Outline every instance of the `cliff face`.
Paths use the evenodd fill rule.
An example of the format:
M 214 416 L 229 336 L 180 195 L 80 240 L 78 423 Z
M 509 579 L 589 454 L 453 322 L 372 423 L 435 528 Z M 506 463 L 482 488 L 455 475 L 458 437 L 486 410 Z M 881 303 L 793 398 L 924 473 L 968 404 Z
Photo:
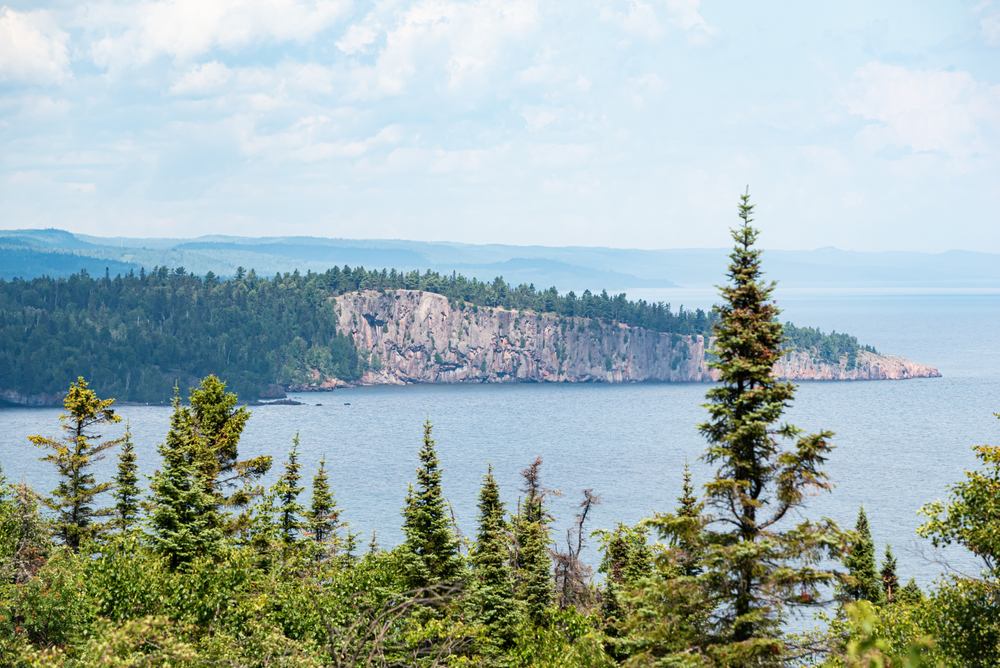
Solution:
M 492 382 L 564 382 L 713 381 L 718 375 L 706 367 L 704 337 L 666 334 L 579 318 L 561 318 L 549 315 L 450 304 L 446 297 L 432 293 L 403 290 L 384 294 L 371 291 L 337 296 L 340 331 L 351 334 L 360 353 L 370 352 L 372 369 L 363 375 L 361 384 Z M 792 380 L 822 379 L 833 380 L 890 379 L 940 376 L 936 369 L 895 357 L 859 352 L 855 369 L 846 370 L 846 359 L 839 366 L 813 361 L 807 352 L 792 351 L 775 366 L 776 376 Z
M 66 392 L 60 392 L 52 394 L 45 393 L 29 395 L 20 393 L 14 390 L 4 389 L 0 389 L 0 406 L 4 405 L 30 407 L 45 407 L 62 406 L 64 400 L 68 393 Z

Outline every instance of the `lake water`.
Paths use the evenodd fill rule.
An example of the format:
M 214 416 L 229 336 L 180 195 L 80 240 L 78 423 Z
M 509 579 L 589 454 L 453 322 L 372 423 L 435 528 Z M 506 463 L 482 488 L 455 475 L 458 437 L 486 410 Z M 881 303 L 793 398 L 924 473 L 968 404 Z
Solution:
M 539 454 L 544 457 L 543 484 L 565 492 L 550 505 L 560 524 L 555 538 L 565 541 L 564 531 L 584 488 L 591 488 L 603 498 L 589 528 L 610 528 L 618 521 L 634 523 L 656 511 L 675 508 L 685 459 L 691 463 L 696 481 L 704 482 L 711 473 L 698 459 L 705 447 L 694 426 L 704 419 L 704 383 L 608 385 L 500 385 L 373 387 L 293 396 L 309 405 L 255 407 L 241 446 L 241 455 L 273 454 L 279 465 L 299 430 L 307 478 L 325 453 L 343 516 L 366 539 L 374 529 L 384 547 L 401 540 L 399 511 L 416 466 L 423 419 L 432 419 L 444 475 L 444 488 L 465 534 L 475 531 L 475 502 L 482 476 L 491 462 L 510 510 L 518 503 L 519 472 Z M 995 291 L 788 291 L 777 293 L 786 318 L 798 324 L 851 333 L 877 349 L 938 367 L 943 378 L 876 382 L 802 383 L 788 420 L 807 430 L 833 429 L 836 448 L 825 469 L 836 486 L 834 493 L 810 500 L 807 517 L 827 516 L 852 528 L 859 504 L 865 505 L 879 552 L 887 541 L 895 546 L 901 578 L 928 584 L 940 573 L 940 566 L 917 555 L 914 529 L 922 522 L 916 513 L 923 503 L 947 496 L 947 485 L 962 480 L 964 470 L 976 466 L 972 445 L 1000 441 L 1000 423 L 991 413 L 1000 410 L 1000 295 Z M 0 459 L 9 478 L 30 480 L 39 490 L 52 489 L 54 477 L 27 440 L 28 434 L 58 434 L 57 409 L 4 409 L 0 411 Z M 159 460 L 154 448 L 168 430 L 169 408 L 121 407 L 120 414 L 131 422 L 143 472 L 152 472 Z M 629 295 L 667 300 L 690 308 L 710 306 L 714 299 L 709 291 L 661 291 Z M 977 564 L 960 549 L 947 554 L 956 566 L 978 572 Z M 113 458 L 100 464 L 106 476 L 112 472 Z M 597 557 L 592 541 L 586 558 L 593 563 Z

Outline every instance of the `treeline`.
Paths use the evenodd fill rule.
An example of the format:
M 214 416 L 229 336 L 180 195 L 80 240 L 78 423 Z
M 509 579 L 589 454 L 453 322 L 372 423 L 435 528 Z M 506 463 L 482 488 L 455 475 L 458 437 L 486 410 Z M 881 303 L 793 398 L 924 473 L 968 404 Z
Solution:
M 558 293 L 555 287 L 538 291 L 532 285 L 510 286 L 499 277 L 490 283 L 432 272 L 371 271 L 344 266 L 322 273 L 286 274 L 267 279 L 240 268 L 234 279 L 220 280 L 211 273 L 203 277 L 192 276 L 182 267 L 94 278 L 84 270 L 67 278 L 0 281 L 0 388 L 30 394 L 59 392 L 82 372 L 100 395 L 136 402 L 167 402 L 177 381 L 183 387 L 208 374 L 217 374 L 244 398 L 254 399 L 267 384 L 289 385 L 312 381 L 317 373 L 347 381 L 358 379 L 371 361 L 358 353 L 351 338 L 336 331 L 336 312 L 329 298 L 352 291 L 410 289 L 444 294 L 453 304 L 537 311 L 567 317 L 587 317 L 681 335 L 711 335 L 716 312 L 671 310 L 670 304 L 628 300 L 625 295 Z M 854 337 L 789 325 L 787 346 L 809 349 L 832 364 L 845 354 L 852 369 L 859 346 Z
M 161 266 L 151 272 L 94 278 L 83 272 L 66 279 L 41 278 L 0 283 L 0 386 L 27 394 L 62 391 L 78 375 L 84 373 L 100 396 L 115 396 L 124 401 L 159 402 L 170 400 L 176 380 L 183 387 L 200 378 L 215 372 L 243 396 L 253 400 L 268 383 L 290 384 L 310 380 L 314 369 L 326 375 L 347 380 L 357 379 L 363 371 L 354 344 L 335 330 L 336 316 L 324 284 L 311 277 L 292 275 L 267 280 L 254 277 L 220 281 L 211 272 L 203 278 L 189 275 L 181 266 L 171 271 Z
M 329 481 L 326 461 L 302 463 L 296 435 L 276 483 L 266 488 L 259 483 L 272 466 L 272 456 L 240 459 L 240 438 L 251 414 L 216 376 L 205 377 L 184 405 L 175 394 L 169 430 L 157 449 L 161 459 L 144 492 L 128 427 L 120 439 L 103 441 L 97 432 L 121 421 L 110 399 L 101 400 L 81 377 L 72 385 L 64 403 L 63 438 L 30 437 L 59 475 L 57 486 L 44 499 L 28 485 L 0 483 L 0 665 L 16 668 L 193 667 L 491 666 L 516 668 L 711 667 L 986 667 L 1000 664 L 1000 586 L 998 582 L 1000 446 L 974 448 L 988 468 L 951 487 L 949 500 L 926 504 L 918 534 L 936 545 L 960 544 L 984 560 L 983 575 L 946 577 L 929 592 L 901 581 L 890 549 L 878 569 L 864 512 L 851 532 L 830 520 L 806 520 L 806 499 L 834 491 L 823 469 L 834 448 L 829 430 L 809 434 L 782 420 L 796 387 L 770 376 L 771 364 L 783 354 L 784 332 L 760 268 L 748 196 L 742 197 L 730 285 L 724 288 L 715 331 L 719 382 L 706 392 L 707 419 L 697 427 L 707 444 L 702 460 L 713 472 L 699 494 L 686 466 L 678 505 L 637 524 L 599 532 L 601 582 L 580 558 L 598 493 L 583 490 L 568 534 L 553 540 L 549 502 L 558 492 L 545 486 L 540 456 L 526 465 L 518 493 L 500 489 L 485 461 L 474 537 L 459 534 L 444 493 L 446 477 L 427 421 L 414 481 L 405 493 L 401 521 L 405 542 L 392 550 L 381 549 L 374 533 L 367 544 L 346 526 Z M 816 633 L 787 634 L 786 619 L 813 610 L 828 620 Z M 117 450 L 117 475 L 98 481 L 92 464 Z

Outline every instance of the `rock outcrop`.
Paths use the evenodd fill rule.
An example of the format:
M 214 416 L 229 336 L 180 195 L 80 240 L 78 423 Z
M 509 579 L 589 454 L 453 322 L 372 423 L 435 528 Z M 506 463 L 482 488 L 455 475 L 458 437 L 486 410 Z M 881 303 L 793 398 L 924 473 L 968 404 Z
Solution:
M 340 332 L 350 333 L 359 351 L 371 361 L 361 384 L 496 382 L 562 382 L 713 381 L 718 375 L 707 367 L 704 337 L 661 333 L 583 318 L 562 318 L 553 315 L 453 304 L 445 297 L 435 293 L 401 290 L 385 293 L 370 291 L 342 295 L 336 298 Z M 774 366 L 777 377 L 793 380 L 840 380 L 895 379 L 940 376 L 936 369 L 899 358 L 859 351 L 855 367 L 848 371 L 846 358 L 838 366 L 814 360 L 808 351 L 791 351 Z
M 14 390 L 4 389 L 0 389 L 0 405 L 31 407 L 47 407 L 62 406 L 64 400 L 68 393 L 66 392 L 31 394 L 23 394 Z

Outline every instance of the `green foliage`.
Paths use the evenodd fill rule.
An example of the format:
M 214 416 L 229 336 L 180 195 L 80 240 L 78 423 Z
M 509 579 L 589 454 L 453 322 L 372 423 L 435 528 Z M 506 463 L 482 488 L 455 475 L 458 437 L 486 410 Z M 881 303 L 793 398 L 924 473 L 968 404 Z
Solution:
M 170 399 L 173 382 L 216 372 L 242 396 L 253 398 L 269 383 L 306 381 L 314 368 L 324 374 L 347 380 L 359 378 L 361 371 L 356 350 L 348 338 L 337 332 L 335 310 L 328 298 L 339 292 L 340 269 L 335 275 L 293 274 L 269 280 L 250 274 L 241 279 L 221 281 L 207 274 L 204 279 L 158 266 L 149 273 L 121 275 L 113 279 L 91 278 L 86 272 L 59 279 L 44 277 L 28 281 L 0 282 L 0 374 L 4 387 L 28 394 L 63 391 L 84 367 L 92 384 L 104 396 L 115 396 L 128 401 L 165 402 Z
M 855 368 L 858 353 L 863 350 L 877 355 L 877 352 L 873 347 L 866 345 L 862 347 L 854 336 L 833 332 L 829 334 L 825 334 L 818 329 L 806 327 L 797 327 L 787 321 L 783 328 L 785 337 L 784 348 L 810 352 L 814 359 L 830 364 L 836 365 L 840 363 L 842 357 L 846 357 L 846 366 L 848 370 Z
M 508 648 L 514 639 L 520 616 L 514 597 L 514 583 L 510 566 L 509 528 L 504 517 L 504 505 L 500 498 L 499 487 L 495 481 L 491 466 L 484 477 L 478 501 L 479 519 L 476 540 L 471 556 L 474 576 L 473 580 L 474 592 L 470 598 L 474 602 L 476 619 L 487 629 L 490 640 L 501 648 Z
M 97 534 L 103 527 L 95 519 L 112 514 L 112 510 L 95 508 L 97 497 L 111 488 L 112 482 L 97 483 L 91 469 L 93 464 L 105 458 L 104 452 L 120 443 L 120 439 L 100 442 L 101 435 L 90 432 L 94 427 L 121 422 L 120 418 L 111 407 L 115 399 L 100 400 L 84 379 L 80 377 L 72 385 L 63 403 L 67 412 L 59 415 L 66 436 L 62 441 L 38 435 L 28 437 L 33 444 L 50 453 L 39 459 L 55 465 L 60 481 L 50 497 L 43 503 L 57 514 L 54 525 L 56 534 L 69 548 L 78 549 L 82 541 Z
M 967 481 L 950 486 L 950 501 L 946 504 L 940 501 L 925 504 L 919 512 L 930 519 L 916 531 L 921 537 L 930 538 L 935 547 L 956 543 L 967 548 L 983 561 L 989 576 L 995 578 L 1000 556 L 1000 532 L 996 531 L 1000 523 L 1000 446 L 979 445 L 974 447 L 976 457 L 989 467 L 985 472 L 975 471 L 966 472 Z
M 860 507 L 854 531 L 856 535 L 843 562 L 851 579 L 840 586 L 840 596 L 846 599 L 854 601 L 867 600 L 879 606 L 885 603 L 885 592 L 876 567 L 875 548 L 864 507 Z
M 298 459 L 299 435 L 297 431 L 293 441 L 293 447 L 285 464 L 285 469 L 279 479 L 277 486 L 277 495 L 280 502 L 279 515 L 279 523 L 281 539 L 286 547 L 294 544 L 297 540 L 299 531 L 304 527 L 303 516 L 305 509 L 298 501 L 298 496 L 305 489 L 299 484 L 301 480 L 300 466 Z
M 339 518 L 340 512 L 337 507 L 337 503 L 330 488 L 328 475 L 326 471 L 326 460 L 325 455 L 321 461 L 317 472 L 313 477 L 310 509 L 306 512 L 307 526 L 313 540 L 318 545 L 323 546 L 324 550 L 330 549 L 336 553 L 340 540 L 337 532 L 341 525 Z M 373 543 L 375 538 L 373 533 Z
M 899 593 L 899 580 L 896 571 L 897 566 L 896 559 L 891 550 L 891 545 L 887 543 L 882 567 L 880 571 L 880 578 L 884 593 L 883 600 L 887 603 L 892 603 L 897 600 Z
M 424 424 L 423 444 L 419 452 L 420 466 L 417 470 L 417 485 L 409 488 L 403 513 L 404 521 L 403 530 L 406 537 L 404 546 L 408 558 L 406 565 L 407 580 L 411 589 L 428 587 L 441 582 L 459 578 L 463 572 L 463 560 L 459 552 L 459 542 L 451 523 L 448 504 L 444 497 L 441 486 L 441 472 L 432 434 L 432 426 L 428 419 Z
M 141 492 L 138 486 L 139 476 L 130 425 L 126 422 L 126 430 L 122 440 L 122 448 L 118 456 L 117 473 L 113 481 L 113 497 L 116 503 L 114 508 L 115 522 L 120 530 L 128 531 L 135 527 L 139 516 Z
M 150 519 L 150 526 L 157 549 L 168 558 L 171 568 L 175 569 L 200 557 L 212 554 L 218 550 L 222 537 L 219 518 L 216 512 L 217 502 L 212 492 L 211 483 L 200 456 L 204 452 L 201 442 L 193 428 L 190 410 L 180 405 L 179 397 L 175 396 L 170 430 L 165 441 L 156 448 L 163 459 L 163 468 L 155 473 L 150 482 L 153 508 Z

